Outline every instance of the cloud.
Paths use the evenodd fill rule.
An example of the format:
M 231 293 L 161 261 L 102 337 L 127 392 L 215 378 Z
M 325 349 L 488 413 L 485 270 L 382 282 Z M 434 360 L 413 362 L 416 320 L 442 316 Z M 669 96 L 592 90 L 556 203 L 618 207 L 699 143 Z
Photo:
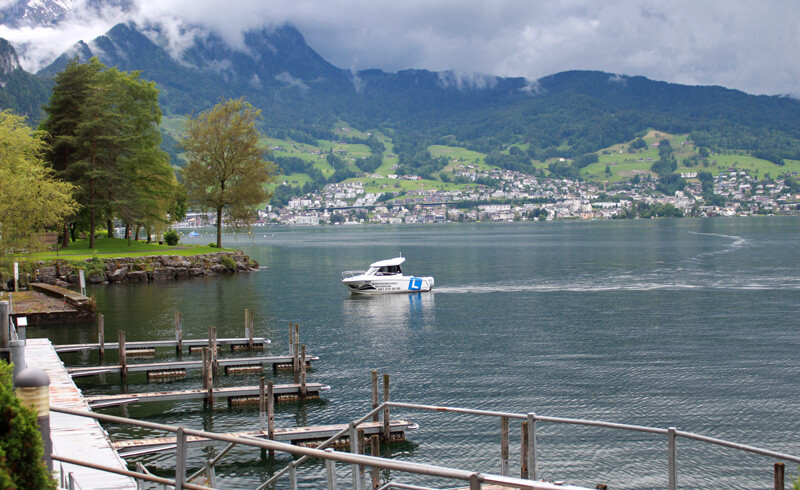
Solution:
M 282 72 L 274 77 L 275 79 L 285 84 L 299 88 L 303 92 L 309 91 L 309 87 L 300 79 L 294 77 L 287 72 Z
M 456 88 L 460 90 L 473 89 L 484 89 L 493 88 L 497 83 L 497 78 L 496 76 L 467 72 L 458 72 L 451 70 L 438 72 L 439 83 L 444 87 L 449 87 Z
M 200 30 L 213 30 L 234 47 L 243 47 L 243 30 L 290 23 L 298 28 L 312 48 L 336 66 L 347 67 L 353 71 L 375 68 L 391 71 L 415 68 L 462 74 L 456 77 L 443 76 L 450 83 L 477 81 L 469 72 L 536 79 L 562 70 L 583 69 L 642 75 L 654 79 L 687 84 L 721 85 L 754 93 L 777 94 L 799 92 L 800 59 L 794 51 L 800 44 L 796 0 L 774 0 L 762 2 L 674 0 L 667 4 L 653 0 L 622 0 L 614 3 L 593 0 L 408 0 L 398 2 L 295 0 L 291 2 L 268 0 L 253 2 L 249 0 L 136 0 L 129 16 L 142 25 L 160 25 L 168 35 L 170 48 L 177 52 Z M 109 26 L 114 17 L 109 10 L 97 18 L 72 19 L 69 26 L 12 33 L 0 27 L 0 34 L 16 45 L 24 42 L 29 49 L 21 60 L 26 69 L 42 63 L 79 39 L 88 41 Z

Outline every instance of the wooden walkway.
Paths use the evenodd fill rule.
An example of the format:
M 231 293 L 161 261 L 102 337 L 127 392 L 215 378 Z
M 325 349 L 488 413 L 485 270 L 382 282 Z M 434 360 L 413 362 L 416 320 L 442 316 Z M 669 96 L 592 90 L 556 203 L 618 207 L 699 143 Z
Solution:
M 346 423 L 335 425 L 312 426 L 292 428 L 276 428 L 273 440 L 295 444 L 307 444 L 324 441 L 347 427 Z M 175 449 L 176 445 L 176 437 L 162 437 L 162 438 L 114 441 L 112 444 L 122 457 L 129 457 Z M 390 421 L 390 429 L 393 440 L 404 440 L 406 431 L 418 429 L 417 424 L 402 420 Z M 200 446 L 227 445 L 229 442 L 195 436 L 186 436 L 187 445 Z M 383 422 L 365 422 L 357 427 L 364 430 L 365 435 L 381 434 Z M 251 437 L 265 439 L 269 436 L 267 430 L 259 430 L 225 434 L 240 437 Z M 343 440 L 347 440 L 348 436 L 344 436 Z
M 159 341 L 125 341 L 126 350 L 133 349 L 139 349 L 163 347 L 171 347 L 176 348 L 180 344 L 175 340 L 163 340 Z M 86 344 L 68 344 L 54 345 L 55 349 L 57 353 L 68 352 L 73 352 L 91 350 L 100 350 L 101 343 L 88 343 Z M 231 345 L 232 351 L 236 347 L 248 347 L 249 338 L 222 338 L 215 341 L 219 345 Z M 184 348 L 208 347 L 210 342 L 206 339 L 187 339 L 180 342 Z M 261 338 L 252 338 L 253 342 L 254 348 L 262 348 L 271 342 L 267 339 Z M 104 349 L 115 350 L 119 348 L 118 342 L 109 342 L 103 344 Z
M 50 412 L 51 436 L 54 454 L 66 457 L 77 457 L 121 469 L 127 469 L 126 464 L 119 456 L 112 446 L 107 433 L 95 419 Z M 90 409 L 86 401 L 68 373 L 48 339 L 28 339 L 25 351 L 27 365 L 39 367 L 45 371 L 50 378 L 50 404 L 70 408 L 89 411 Z M 72 473 L 80 488 L 84 490 L 97 489 L 137 489 L 136 482 L 131 478 L 75 465 L 63 464 L 64 473 Z M 54 469 L 58 469 L 62 464 L 54 460 Z
M 202 369 L 202 360 L 177 360 L 168 362 L 127 364 L 127 373 L 136 372 L 161 371 L 180 369 Z M 218 365 L 222 367 L 268 365 L 291 365 L 293 361 L 293 356 L 264 356 L 260 357 L 249 357 L 222 359 L 217 360 Z M 123 365 L 103 365 L 100 366 L 69 368 L 68 372 L 74 377 L 113 373 L 121 373 Z M 307 364 L 320 358 L 308 355 L 305 358 Z
M 177 391 L 159 392 L 129 393 L 125 394 L 88 396 L 84 398 L 92 408 L 112 406 L 134 403 L 174 400 L 203 399 L 208 399 L 208 389 L 194 389 Z M 246 386 L 244 387 L 231 387 L 213 388 L 213 398 L 246 398 L 258 397 L 260 392 L 260 386 Z M 301 391 L 301 384 L 280 384 L 273 387 L 274 398 L 279 398 L 290 396 L 300 397 Z M 307 397 L 318 397 L 321 391 L 329 390 L 330 386 L 318 383 L 306 383 Z

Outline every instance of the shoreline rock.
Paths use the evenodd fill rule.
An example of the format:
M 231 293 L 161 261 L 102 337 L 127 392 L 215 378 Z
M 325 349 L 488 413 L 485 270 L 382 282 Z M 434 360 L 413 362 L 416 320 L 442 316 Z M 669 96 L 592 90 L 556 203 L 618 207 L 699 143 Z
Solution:
M 239 251 L 223 251 L 219 252 L 192 256 L 169 256 L 165 255 L 138 257 L 94 258 L 81 261 L 56 260 L 33 262 L 34 269 L 29 282 L 36 282 L 54 285 L 66 286 L 79 284 L 79 269 L 76 265 L 80 262 L 86 262 L 85 273 L 86 282 L 94 284 L 112 284 L 134 282 L 160 282 L 192 277 L 216 276 L 258 270 L 260 265 Z

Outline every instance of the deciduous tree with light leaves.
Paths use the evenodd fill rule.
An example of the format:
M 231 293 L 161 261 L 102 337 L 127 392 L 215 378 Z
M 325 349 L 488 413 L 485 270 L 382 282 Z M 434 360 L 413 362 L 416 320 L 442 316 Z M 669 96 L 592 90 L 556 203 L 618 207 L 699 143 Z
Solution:
M 46 145 L 43 140 L 43 133 L 34 130 L 26 124 L 24 118 L 7 110 L 0 112 L 0 254 L 8 259 L 22 251 L 34 251 L 41 248 L 40 235 L 48 229 L 56 229 L 78 208 L 73 196 L 74 186 L 57 178 L 54 171 L 42 160 Z
M 242 99 L 225 99 L 212 108 L 188 119 L 184 126 L 184 134 L 181 144 L 186 153 L 187 164 L 181 172 L 183 183 L 187 190 L 190 204 L 203 210 L 213 210 L 216 214 L 216 246 L 221 247 L 223 221 L 225 217 L 227 226 L 235 229 L 252 223 L 256 217 L 256 207 L 272 197 L 266 186 L 276 179 L 276 167 L 266 159 L 267 151 L 258 143 L 261 135 L 255 124 L 260 117 L 260 111 Z

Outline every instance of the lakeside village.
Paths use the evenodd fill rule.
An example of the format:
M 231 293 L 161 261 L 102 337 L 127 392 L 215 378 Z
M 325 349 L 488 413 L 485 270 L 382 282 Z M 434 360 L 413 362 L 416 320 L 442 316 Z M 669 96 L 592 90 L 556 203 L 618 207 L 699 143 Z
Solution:
M 468 189 L 447 191 L 431 189 L 410 190 L 398 198 L 389 190 L 385 193 L 366 192 L 362 182 L 356 181 L 326 185 L 322 191 L 291 199 L 286 207 L 260 210 L 257 225 L 310 225 L 380 223 L 386 224 L 484 221 L 510 221 L 566 219 L 609 219 L 629 217 L 632 206 L 670 206 L 674 216 L 692 216 L 696 217 L 800 214 L 800 194 L 782 179 L 757 180 L 741 169 L 731 168 L 714 178 L 713 192 L 725 200 L 723 205 L 707 205 L 696 173 L 681 173 L 688 183 L 684 190 L 667 197 L 656 190 L 656 181 L 645 177 L 637 183 L 617 184 L 613 187 L 561 178 L 540 178 L 508 170 L 496 169 L 481 172 L 476 165 L 460 164 L 455 174 L 472 180 L 491 179 L 499 183 L 494 187 L 476 184 Z M 191 212 L 180 227 L 206 226 L 210 217 Z M 421 180 L 416 176 L 399 176 L 390 175 L 389 179 Z

